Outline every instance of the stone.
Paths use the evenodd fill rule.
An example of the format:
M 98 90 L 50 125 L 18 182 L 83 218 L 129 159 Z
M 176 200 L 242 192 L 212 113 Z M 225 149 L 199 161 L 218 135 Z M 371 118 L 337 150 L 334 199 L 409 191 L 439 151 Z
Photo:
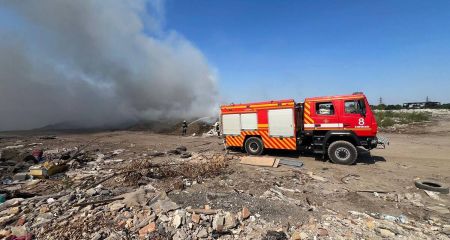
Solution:
M 27 173 L 18 173 L 14 175 L 13 178 L 14 181 L 25 181 L 27 179 L 28 175 Z
M 180 227 L 182 223 L 182 217 L 179 215 L 175 215 L 172 221 L 172 226 L 176 228 Z
M 224 227 L 225 220 L 224 216 L 223 216 L 220 214 L 216 214 L 214 217 L 212 224 L 213 229 L 220 232 L 223 231 Z
M 21 226 L 25 224 L 26 220 L 25 217 L 20 217 L 17 222 L 16 224 L 17 226 Z
M 235 227 L 236 227 L 237 224 L 235 216 L 229 212 L 228 211 L 225 215 L 224 224 L 224 228 L 227 229 L 231 229 Z
M 172 238 L 174 240 L 183 240 L 187 239 L 187 235 L 183 230 L 179 230 L 179 232 L 178 230 Z
M 0 238 L 5 238 L 11 235 L 11 231 L 6 229 L 2 229 L 1 231 L 0 229 Z
M 385 238 L 393 238 L 395 237 L 395 233 L 394 233 L 387 229 L 382 228 L 378 228 L 377 230 L 380 235 Z
M 116 203 L 114 203 L 110 205 L 110 211 L 114 211 L 112 212 L 118 211 L 125 207 L 125 204 L 118 202 Z
M 291 239 L 301 240 L 308 239 L 309 237 L 307 233 L 303 232 L 296 232 L 292 235 Z
M 153 223 L 150 223 L 139 230 L 139 234 L 140 236 L 144 236 L 157 230 L 157 227 L 155 222 L 151 222 Z
M 191 217 L 192 221 L 193 222 L 197 224 L 199 224 L 201 219 L 200 220 L 200 215 L 195 213 L 193 213 Z
M 241 215 L 243 220 L 244 220 L 250 217 L 250 212 L 248 208 L 246 207 L 245 206 L 242 210 L 242 211 Z
M 9 214 L 12 214 L 17 215 L 20 211 L 20 207 L 13 207 L 9 209 Z
M 101 233 L 97 232 L 92 236 L 91 235 L 91 239 L 94 240 L 98 240 L 102 239 L 102 237 Z
M 170 220 L 171 219 L 167 216 L 163 214 L 159 216 L 158 219 L 162 222 L 169 222 Z
M 200 238 L 204 238 L 208 237 L 208 232 L 206 228 L 202 228 L 197 234 L 197 237 Z
M 300 233 L 296 231 L 293 233 L 292 234 L 290 240 L 301 240 L 302 239 Z
M 430 206 L 426 208 L 429 210 L 431 210 L 443 215 L 446 214 L 450 213 L 449 209 L 445 207 L 437 206 Z
M 323 228 L 319 228 L 318 231 L 318 235 L 322 237 L 328 236 L 328 231 L 327 230 Z
M 445 234 L 449 235 L 450 237 L 450 225 L 444 225 L 443 228 L 442 232 Z
M 99 194 L 105 196 L 106 195 L 110 195 L 110 191 L 105 189 L 101 190 Z
M 92 196 L 96 195 L 97 193 L 97 189 L 95 188 L 91 188 L 87 190 L 86 193 L 87 195 Z
M 188 158 L 192 156 L 192 154 L 188 152 L 183 152 L 180 156 L 180 158 Z
M 27 235 L 27 231 L 25 227 L 23 226 L 14 226 L 16 227 L 11 227 L 11 234 L 19 237 L 22 236 L 23 236 Z
M 175 149 L 181 152 L 183 152 L 187 151 L 187 148 L 184 146 L 179 146 Z
M 39 211 L 41 214 L 44 213 L 46 213 L 50 211 L 49 207 L 47 206 L 42 206 Z
M 179 207 L 176 203 L 167 198 L 168 199 L 161 199 L 156 202 L 150 206 L 154 210 L 158 210 L 162 212 L 166 212 L 178 209 Z

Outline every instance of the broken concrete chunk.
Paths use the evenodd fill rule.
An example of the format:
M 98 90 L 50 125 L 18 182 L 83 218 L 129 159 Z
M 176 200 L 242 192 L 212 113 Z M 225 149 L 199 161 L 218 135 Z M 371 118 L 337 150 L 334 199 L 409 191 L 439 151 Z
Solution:
M 203 228 L 198 232 L 197 237 L 200 238 L 204 238 L 208 237 L 208 232 L 206 228 Z
M 237 223 L 235 216 L 229 212 L 228 211 L 225 215 L 224 224 L 224 229 L 231 229 L 235 227 L 236 227 Z
M 445 207 L 437 206 L 428 206 L 427 209 L 430 210 L 434 211 L 440 214 L 446 214 L 450 213 L 449 209 Z
M 182 224 L 182 217 L 179 215 L 175 215 L 172 221 L 172 226 L 175 228 L 179 228 Z
M 155 222 L 152 222 L 150 223 L 139 230 L 139 235 L 142 237 L 144 237 L 149 233 L 156 231 L 157 227 Z
M 200 215 L 195 213 L 193 213 L 191 217 L 192 222 L 199 224 L 201 219 L 200 220 Z
M 243 220 L 244 220 L 250 217 L 250 212 L 248 208 L 246 207 L 245 206 L 242 210 L 241 215 Z
M 14 181 L 24 181 L 28 178 L 28 174 L 26 173 L 18 173 L 14 175 L 13 178 Z
M 393 238 L 395 237 L 395 233 L 394 233 L 387 229 L 382 228 L 378 228 L 377 231 L 382 237 L 387 238 Z
M 444 225 L 442 231 L 443 233 L 449 235 L 450 237 L 450 225 Z
M 27 235 L 27 231 L 25 227 L 23 226 L 16 226 L 11 228 L 11 234 L 17 236 L 23 236 Z
M 110 206 L 110 210 L 114 212 L 117 211 L 118 211 L 125 207 L 125 204 L 120 202 L 115 202 L 117 203 L 112 203 Z
M 224 226 L 225 220 L 224 216 L 221 214 L 216 214 L 214 217 L 212 224 L 213 229 L 220 232 L 224 230 Z
M 150 206 L 153 210 L 157 211 L 166 212 L 178 209 L 179 207 L 176 203 L 167 198 L 168 199 L 161 199 L 156 202 Z

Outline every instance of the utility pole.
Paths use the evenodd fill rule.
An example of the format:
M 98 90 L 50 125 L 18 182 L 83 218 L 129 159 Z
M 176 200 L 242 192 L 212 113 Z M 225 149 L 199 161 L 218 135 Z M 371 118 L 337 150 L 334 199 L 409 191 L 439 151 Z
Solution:
M 379 100 L 379 105 L 382 105 L 383 103 L 382 97 L 380 97 Z
M 426 102 L 429 102 L 429 97 L 427 95 L 426 100 Z

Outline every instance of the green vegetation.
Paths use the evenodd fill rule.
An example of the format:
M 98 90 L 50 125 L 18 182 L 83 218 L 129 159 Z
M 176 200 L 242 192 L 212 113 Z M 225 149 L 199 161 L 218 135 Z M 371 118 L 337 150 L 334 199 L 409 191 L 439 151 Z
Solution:
M 378 105 L 371 105 L 371 108 L 375 110 L 396 110 L 407 109 L 401 105 L 397 104 L 398 105 L 392 105 L 380 104 Z M 445 103 L 437 106 L 429 107 L 427 108 L 429 109 L 446 109 L 450 110 L 450 103 Z
M 386 110 L 384 111 L 375 111 L 375 116 L 377 120 L 378 125 L 383 128 L 392 126 L 397 123 L 400 124 L 407 124 L 420 122 L 429 121 L 431 117 L 431 113 L 429 112 L 408 112 L 392 111 Z

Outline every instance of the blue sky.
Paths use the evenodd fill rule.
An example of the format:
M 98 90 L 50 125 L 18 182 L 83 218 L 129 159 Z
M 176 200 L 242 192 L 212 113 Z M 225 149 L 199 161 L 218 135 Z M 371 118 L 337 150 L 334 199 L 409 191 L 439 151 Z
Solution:
M 203 52 L 212 66 L 217 70 L 221 94 L 224 102 L 239 102 L 291 98 L 301 101 L 304 97 L 350 93 L 356 91 L 362 91 L 367 94 L 371 103 L 377 103 L 379 97 L 383 97 L 385 103 L 393 104 L 407 101 L 424 100 L 427 95 L 432 100 L 450 102 L 450 1 L 427 1 L 405 0 L 363 1 L 359 0 L 331 1 L 314 0 L 306 1 L 279 1 L 195 0 L 191 1 L 167 0 L 165 8 L 165 27 L 176 31 L 188 39 Z

